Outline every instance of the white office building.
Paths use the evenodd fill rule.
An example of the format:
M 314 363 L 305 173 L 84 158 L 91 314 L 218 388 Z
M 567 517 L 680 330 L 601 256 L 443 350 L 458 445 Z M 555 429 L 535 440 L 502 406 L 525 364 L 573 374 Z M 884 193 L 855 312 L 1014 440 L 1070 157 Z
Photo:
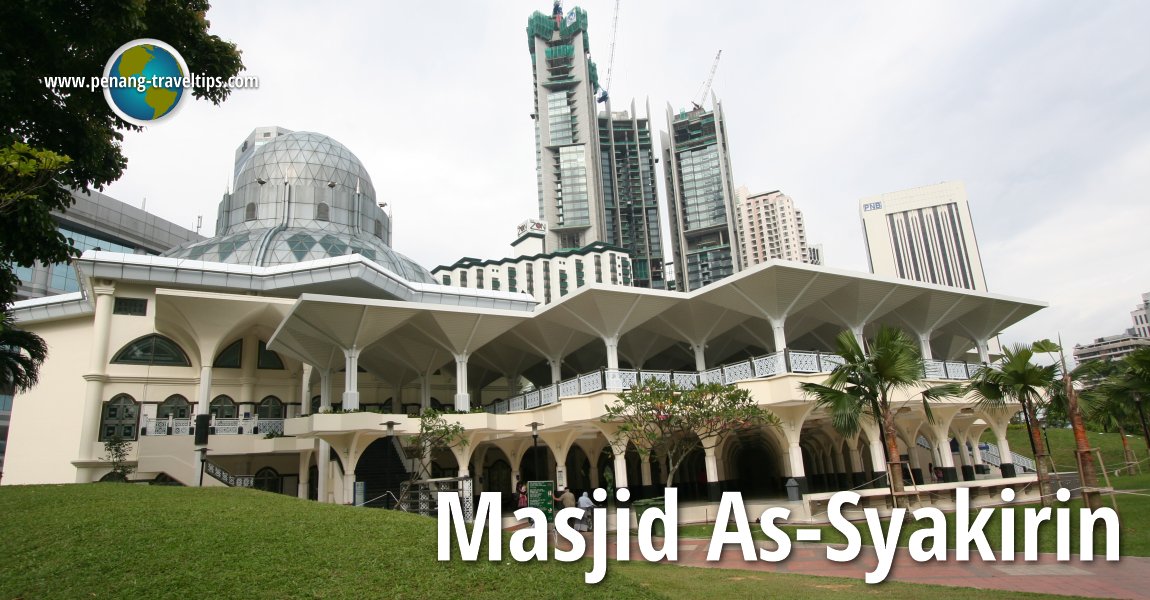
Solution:
M 960 182 L 946 182 L 864 198 L 859 202 L 870 269 L 874 274 L 986 292 L 987 287 L 964 185 Z

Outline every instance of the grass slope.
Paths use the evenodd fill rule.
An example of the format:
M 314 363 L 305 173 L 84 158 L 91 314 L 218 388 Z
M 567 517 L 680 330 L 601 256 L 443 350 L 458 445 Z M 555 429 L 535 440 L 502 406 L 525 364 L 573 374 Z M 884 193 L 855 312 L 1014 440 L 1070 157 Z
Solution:
M 655 565 L 637 562 L 610 564 L 606 581 L 591 587 L 582 582 L 588 563 L 533 562 L 519 565 L 505 553 L 504 562 L 437 562 L 436 521 L 399 512 L 323 505 L 245 489 L 157 487 L 113 484 L 0 487 L 0 538 L 4 544 L 4 568 L 0 573 L 0 598 L 158 598 L 177 597 L 312 598 L 631 598 L 758 597 L 842 599 L 842 592 L 890 598 L 985 598 L 985 591 L 890 583 L 870 587 L 857 580 Z
M 1075 453 L 1076 445 L 1072 431 L 1068 429 L 1047 429 L 1046 436 L 1049 442 L 1048 450 L 1058 471 L 1077 471 L 1077 464 Z M 1087 433 L 1091 447 L 1100 449 L 1107 470 L 1112 474 L 1125 464 L 1121 436 L 1117 433 L 1104 433 L 1091 431 Z M 1030 458 L 1034 457 L 1026 427 L 1019 425 L 1011 425 L 1008 431 L 1007 438 L 1012 451 Z M 1147 466 L 1147 448 L 1144 440 L 1140 435 L 1132 436 L 1126 438 L 1137 460 L 1142 462 L 1143 472 L 1150 472 Z M 981 441 L 996 443 L 995 434 L 988 429 L 981 437 Z

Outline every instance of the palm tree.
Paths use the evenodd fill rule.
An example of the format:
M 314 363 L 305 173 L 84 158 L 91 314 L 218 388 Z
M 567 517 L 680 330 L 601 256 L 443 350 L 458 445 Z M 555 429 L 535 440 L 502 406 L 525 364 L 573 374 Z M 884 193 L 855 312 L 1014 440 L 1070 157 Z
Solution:
M 1150 429 L 1148 425 L 1143 403 L 1150 399 L 1150 347 L 1143 347 L 1123 357 L 1120 379 L 1123 383 L 1130 390 L 1143 431 L 1144 439 L 1149 454 L 1150 452 Z
M 1127 439 L 1124 424 L 1130 422 L 1136 412 L 1137 393 L 1116 378 L 1106 380 L 1097 386 L 1083 392 L 1080 397 L 1080 403 L 1088 418 L 1104 431 L 1118 431 L 1124 450 L 1124 458 L 1129 474 L 1134 475 L 1136 459 Z
M 0 390 L 23 392 L 35 386 L 38 381 L 39 369 L 48 355 L 47 344 L 36 334 L 16 328 L 14 319 L 10 313 L 3 311 L 0 315 Z
M 1048 485 L 1049 467 L 1046 448 L 1038 427 L 1037 410 L 1047 392 L 1059 383 L 1059 373 L 1057 365 L 1038 365 L 1032 362 L 1035 350 L 1032 344 L 1017 344 L 1003 349 L 1003 356 L 998 362 L 984 366 L 977 371 L 965 389 L 976 398 L 980 408 L 995 410 L 1005 409 L 1008 402 L 1018 402 L 1023 410 L 1037 468 L 1040 492 L 1044 506 L 1050 504 L 1049 495 L 1044 487 Z
M 823 384 L 805 383 L 800 385 L 804 393 L 815 398 L 817 407 L 829 409 L 834 428 L 845 437 L 852 437 L 859 432 L 864 418 L 870 419 L 879 426 L 893 492 L 897 494 L 903 492 L 903 484 L 895 423 L 895 411 L 891 408 L 892 396 L 898 390 L 912 390 L 922 386 L 924 375 L 923 359 L 915 342 L 905 333 L 897 328 L 881 326 L 865 350 L 850 330 L 843 331 L 836 337 L 836 351 L 845 361 L 837 366 Z M 961 387 L 954 383 L 928 387 L 920 393 L 928 419 L 933 420 L 928 401 L 961 394 Z M 891 467 L 898 470 L 891 474 Z

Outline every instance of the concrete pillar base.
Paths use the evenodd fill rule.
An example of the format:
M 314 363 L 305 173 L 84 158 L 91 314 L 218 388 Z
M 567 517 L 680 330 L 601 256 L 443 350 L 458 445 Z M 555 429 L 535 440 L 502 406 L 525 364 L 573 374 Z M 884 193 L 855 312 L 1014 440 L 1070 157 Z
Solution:
M 955 467 L 942 467 L 943 477 L 943 481 L 946 483 L 953 483 L 959 481 L 958 472 Z
M 874 480 L 872 483 L 872 488 L 885 488 L 889 487 L 889 483 L 888 476 L 886 471 L 879 471 L 874 473 Z
M 961 473 L 963 481 L 975 481 L 975 470 L 974 466 L 968 465 L 962 465 L 961 468 Z
M 720 501 L 722 494 L 721 482 L 707 482 L 707 490 L 708 500 L 712 502 L 716 502 Z
M 850 475 L 851 479 L 851 483 L 853 488 L 860 488 L 864 486 L 868 480 L 865 472 L 855 472 Z
M 1011 463 L 1004 463 L 1000 465 L 1002 477 L 1006 478 L 1010 478 L 1017 477 L 1016 467 Z

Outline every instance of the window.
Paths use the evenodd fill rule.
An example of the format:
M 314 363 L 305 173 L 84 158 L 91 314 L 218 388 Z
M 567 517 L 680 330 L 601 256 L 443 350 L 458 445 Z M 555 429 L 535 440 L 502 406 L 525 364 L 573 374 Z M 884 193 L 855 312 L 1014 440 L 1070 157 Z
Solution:
M 233 400 L 229 397 L 225 395 L 221 395 L 216 397 L 210 404 L 209 411 L 212 416 L 218 419 L 231 419 L 237 417 L 237 409 Z
M 191 366 L 190 360 L 180 346 L 170 339 L 157 334 L 151 334 L 129 343 L 115 354 L 111 362 L 117 364 L 151 365 L 164 366 Z
M 383 238 L 383 225 L 382 221 L 376 220 L 374 223 L 374 233 L 376 237 Z
M 468 271 L 465 270 L 460 272 L 460 287 L 464 287 L 464 288 L 468 287 Z
M 253 486 L 256 489 L 276 493 L 282 493 L 282 478 L 277 471 L 269 467 L 264 467 L 257 471 L 254 477 Z
M 106 441 L 113 438 L 118 437 L 124 440 L 136 440 L 137 422 L 139 414 L 138 405 L 132 397 L 126 394 L 119 394 L 103 405 L 99 441 Z
M 245 216 L 245 221 L 251 221 L 257 219 L 257 205 L 254 203 L 249 203 L 246 205 Z
M 276 396 L 268 396 L 261 401 L 257 408 L 257 417 L 261 419 L 280 419 L 284 418 L 284 405 Z
M 212 366 L 215 368 L 241 368 L 242 364 L 242 350 L 243 342 L 241 338 L 228 346 L 218 354 Z
M 189 418 L 190 412 L 190 406 L 188 400 L 180 394 L 169 396 L 158 408 L 157 413 L 157 419 L 166 419 L 170 416 L 176 419 L 185 419 Z
M 326 203 L 322 202 L 317 205 L 316 210 L 316 221 L 330 221 L 330 206 Z
M 258 347 L 259 353 L 257 365 L 259 369 L 280 370 L 284 370 L 284 365 L 280 356 L 276 353 L 267 349 L 265 341 L 260 341 Z
M 442 277 L 442 281 L 443 285 L 447 286 L 451 286 L 451 278 L 450 274 L 443 274 Z
M 476 285 L 477 289 L 484 289 L 485 285 L 484 284 L 484 272 L 482 268 L 476 271 Z
M 146 316 L 148 303 L 147 299 L 131 298 L 126 298 L 116 297 L 114 301 L 113 313 L 119 315 L 142 316 Z
M 518 292 L 517 279 L 517 272 L 515 267 L 507 267 L 508 283 L 508 291 L 513 293 Z

